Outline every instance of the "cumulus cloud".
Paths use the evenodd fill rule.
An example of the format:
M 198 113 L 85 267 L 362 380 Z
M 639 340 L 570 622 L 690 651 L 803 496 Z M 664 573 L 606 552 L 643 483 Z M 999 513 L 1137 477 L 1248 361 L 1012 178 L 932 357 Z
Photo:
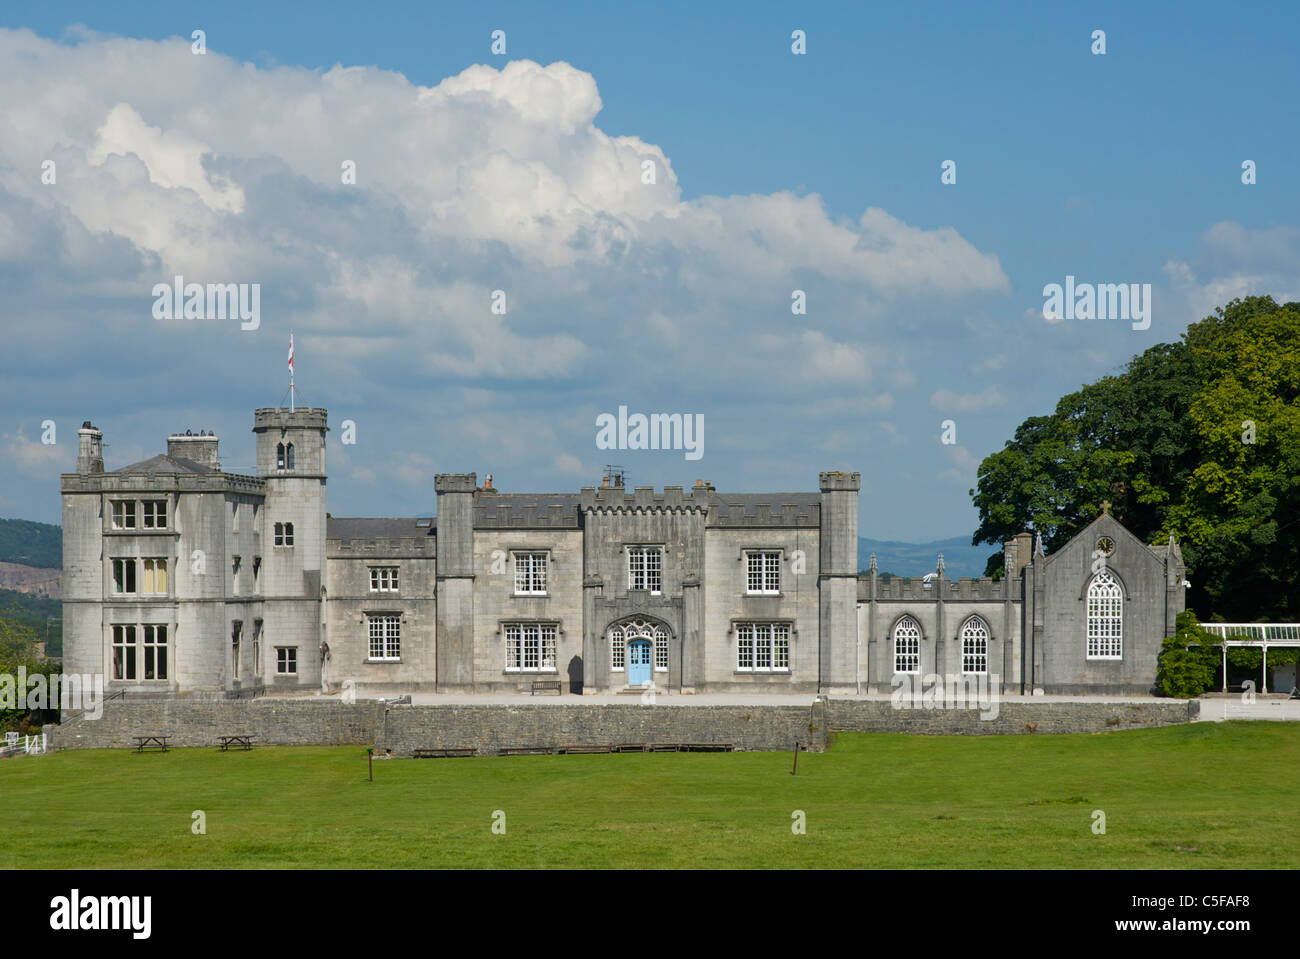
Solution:
M 285 340 L 296 330 L 299 386 L 315 403 L 367 418 L 367 454 L 337 474 L 355 481 L 429 487 L 434 460 L 458 471 L 482 460 L 527 464 L 544 475 L 577 476 L 593 450 L 591 411 L 626 403 L 645 410 L 692 409 L 725 426 L 715 448 L 762 449 L 771 437 L 751 415 L 759 386 L 778 416 L 815 415 L 850 447 L 871 418 L 894 407 L 893 393 L 916 384 L 903 353 L 918 327 L 945 322 L 974 298 L 1003 296 L 1011 287 L 998 258 L 948 227 L 918 228 L 867 199 L 859 216 L 834 216 L 817 193 L 685 197 L 672 158 L 655 142 L 601 130 L 597 78 L 564 62 L 473 65 L 428 87 L 385 69 L 339 65 L 325 71 L 241 63 L 214 49 L 195 57 L 187 40 L 146 41 L 81 32 L 59 43 L 25 30 L 0 30 L 0 266 L 14 323 L 12 347 L 83 417 L 100 417 L 110 384 L 96 376 L 68 379 L 67 370 L 99 370 L 110 357 L 115 383 L 147 381 L 150 389 L 131 395 L 131 414 L 165 429 L 171 397 L 200 389 L 239 410 L 276 401 Z M 180 274 L 190 283 L 259 283 L 262 327 L 253 333 L 221 320 L 157 321 L 151 316 L 152 288 Z M 416 417 L 444 424 L 435 454 L 389 426 Z M 810 290 L 810 314 L 791 316 L 790 290 Z M 12 380 L 0 384 L 0 400 L 14 408 L 26 393 Z M 785 420 L 784 429 L 809 448 L 804 426 Z M 155 439 L 121 434 L 118 448 Z M 58 171 L 53 184 L 40 179 L 46 160 Z M 908 324 L 884 322 L 904 310 Z
M 1165 263 L 1164 274 L 1171 296 L 1169 309 L 1181 311 L 1191 320 L 1203 318 L 1233 299 L 1251 295 L 1270 294 L 1280 303 L 1300 300 L 1300 230 L 1289 227 L 1252 229 L 1231 221 L 1222 221 L 1212 226 L 1201 235 L 1198 246 L 1188 260 L 1172 258 Z

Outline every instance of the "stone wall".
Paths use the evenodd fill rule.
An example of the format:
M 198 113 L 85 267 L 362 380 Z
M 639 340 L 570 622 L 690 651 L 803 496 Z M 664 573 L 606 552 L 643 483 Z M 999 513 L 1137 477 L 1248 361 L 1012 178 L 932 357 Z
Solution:
M 648 706 L 637 704 L 537 705 L 477 705 L 395 708 L 389 711 L 377 746 L 391 749 L 396 756 L 410 756 L 415 748 L 475 747 L 490 755 L 502 747 L 557 747 L 569 745 L 616 745 L 624 743 L 727 743 L 744 750 L 792 749 L 797 742 L 823 748 L 825 731 L 809 706 Z
M 384 705 L 372 702 L 349 704 L 325 701 L 264 699 L 244 701 L 174 701 L 129 702 L 116 700 L 105 703 L 100 720 L 74 718 L 59 726 L 46 726 L 51 748 L 118 748 L 134 745 L 134 735 L 168 735 L 170 747 L 214 747 L 219 735 L 252 734 L 259 745 L 373 745 L 383 723 Z
M 1199 701 L 1101 702 L 998 702 L 995 716 L 991 706 L 987 711 L 988 719 L 981 719 L 981 711 L 973 709 L 895 709 L 889 700 L 832 701 L 827 708 L 827 725 L 832 732 L 894 732 L 967 735 L 1045 733 L 1083 733 L 1187 723 L 1199 713 Z
M 902 732 L 940 734 L 1078 733 L 1185 723 L 1198 713 L 1199 702 L 1035 703 L 1000 703 L 996 718 L 981 721 L 979 710 L 894 709 L 888 700 L 834 700 L 824 705 L 794 706 L 756 705 L 695 706 L 624 704 L 485 704 L 387 707 L 374 701 L 349 704 L 327 701 L 266 699 L 245 701 L 109 701 L 100 720 L 70 719 L 61 726 L 47 726 L 51 748 L 121 748 L 133 746 L 136 735 L 167 735 L 176 747 L 215 747 L 219 735 L 252 734 L 259 745 L 353 745 L 392 749 L 395 756 L 408 756 L 417 748 L 473 747 L 490 756 L 502 747 L 612 746 L 624 743 L 728 743 L 743 750 L 786 750 L 798 742 L 821 750 L 827 732 Z
M 51 748 L 121 748 L 134 746 L 134 735 L 167 735 L 176 747 L 214 747 L 219 735 L 252 734 L 259 745 L 353 745 L 391 748 L 396 756 L 409 756 L 415 748 L 474 747 L 489 755 L 504 746 L 618 745 L 624 743 L 729 743 L 740 749 L 791 749 L 796 741 L 821 748 L 825 728 L 809 706 L 648 706 L 636 704 L 386 706 L 372 702 L 349 704 L 334 702 L 254 700 L 197 702 L 108 702 L 99 720 L 73 719 L 60 726 L 48 726 Z

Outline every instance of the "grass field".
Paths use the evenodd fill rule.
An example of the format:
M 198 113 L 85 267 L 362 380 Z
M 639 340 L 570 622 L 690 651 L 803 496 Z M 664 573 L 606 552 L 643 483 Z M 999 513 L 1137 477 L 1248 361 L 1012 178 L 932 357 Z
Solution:
M 802 754 L 794 777 L 789 753 L 638 754 L 378 761 L 370 784 L 363 748 L 262 748 L 247 752 L 184 750 L 138 755 L 128 751 L 75 751 L 0 761 L 0 868 L 579 867 L 609 868 L 758 867 L 1293 868 L 1300 856 L 1296 814 L 1300 811 L 1300 728 L 1291 723 L 1235 722 L 1080 735 L 938 737 L 886 734 L 841 734 L 825 754 Z M 206 835 L 191 833 L 193 810 L 206 812 Z M 792 834 L 793 811 L 806 813 L 806 835 Z M 1106 835 L 1093 834 L 1093 813 L 1106 813 Z M 505 812 L 505 835 L 491 832 L 495 810 Z

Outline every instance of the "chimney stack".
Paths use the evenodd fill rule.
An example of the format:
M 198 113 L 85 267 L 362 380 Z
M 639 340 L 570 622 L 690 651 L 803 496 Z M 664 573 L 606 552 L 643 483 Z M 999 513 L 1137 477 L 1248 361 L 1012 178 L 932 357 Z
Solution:
M 92 426 L 91 421 L 84 421 L 82 428 L 78 431 L 79 443 L 79 450 L 77 464 L 77 473 L 82 474 L 100 473 L 104 472 L 104 464 L 102 454 L 102 432 Z
M 197 436 L 188 431 L 184 434 L 174 434 L 168 437 L 167 456 L 175 458 L 183 458 L 200 464 L 214 470 L 220 470 L 218 455 L 218 439 L 214 434 L 201 430 Z

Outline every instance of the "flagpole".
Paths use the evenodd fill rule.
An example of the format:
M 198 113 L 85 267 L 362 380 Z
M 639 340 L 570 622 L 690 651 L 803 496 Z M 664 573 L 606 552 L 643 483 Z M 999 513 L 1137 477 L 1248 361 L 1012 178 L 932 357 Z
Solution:
M 290 357 L 289 371 L 290 373 L 290 411 L 292 414 L 295 410 L 294 381 L 293 346 L 293 333 L 291 330 Z

